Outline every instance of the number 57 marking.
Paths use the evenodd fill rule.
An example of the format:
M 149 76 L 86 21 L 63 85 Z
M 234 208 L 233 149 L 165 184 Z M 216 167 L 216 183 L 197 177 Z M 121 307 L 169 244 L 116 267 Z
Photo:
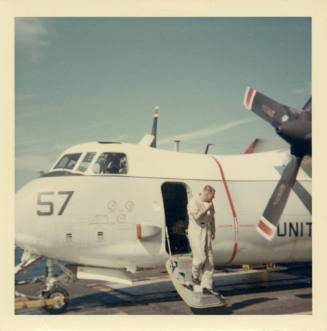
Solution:
M 37 200 L 37 204 L 40 206 L 48 206 L 48 210 L 45 211 L 37 210 L 37 215 L 42 216 L 48 216 L 53 215 L 54 209 L 54 204 L 52 201 L 48 201 L 44 200 L 45 196 L 55 195 L 55 192 L 39 192 L 38 195 Z M 74 192 L 75 191 L 58 191 L 59 196 L 60 195 L 67 195 L 66 199 L 65 200 L 58 213 L 58 215 L 62 215 L 64 211 Z

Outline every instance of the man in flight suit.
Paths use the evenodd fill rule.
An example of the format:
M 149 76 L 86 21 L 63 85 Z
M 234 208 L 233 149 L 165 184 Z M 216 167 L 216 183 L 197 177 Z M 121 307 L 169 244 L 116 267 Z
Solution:
M 192 280 L 194 285 L 201 285 L 204 294 L 212 294 L 212 288 L 214 268 L 213 260 L 212 241 L 215 237 L 215 220 L 214 216 L 215 212 L 212 200 L 215 195 L 215 189 L 208 185 L 206 185 L 200 195 L 192 198 L 188 204 L 188 212 L 189 218 L 188 235 L 191 248 L 193 254 L 192 269 Z

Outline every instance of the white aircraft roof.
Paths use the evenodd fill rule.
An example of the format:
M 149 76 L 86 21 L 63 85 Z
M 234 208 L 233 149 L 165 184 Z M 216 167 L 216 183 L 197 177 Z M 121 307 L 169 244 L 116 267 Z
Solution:
M 280 178 L 280 173 L 276 168 L 287 164 L 289 159 L 289 152 L 284 150 L 263 153 L 251 154 L 228 155 L 195 154 L 169 151 L 140 145 L 121 143 L 109 143 L 89 142 L 70 147 L 62 154 L 54 164 L 55 165 L 61 158 L 64 154 L 94 152 L 98 153 L 84 175 L 95 175 L 99 176 L 99 174 L 93 174 L 91 170 L 92 166 L 101 153 L 106 152 L 117 152 L 126 154 L 128 163 L 128 171 L 127 175 L 119 174 L 119 176 L 126 176 L 149 177 L 175 179 L 173 178 L 183 179 L 220 180 L 222 175 L 216 160 L 219 162 L 223 170 L 225 178 L 229 180 L 275 180 Z M 303 170 L 299 170 L 298 179 L 311 180 Z M 109 176 L 113 174 L 101 174 L 101 176 Z M 50 171 L 59 170 L 52 167 Z M 80 173 L 75 170 L 74 173 Z

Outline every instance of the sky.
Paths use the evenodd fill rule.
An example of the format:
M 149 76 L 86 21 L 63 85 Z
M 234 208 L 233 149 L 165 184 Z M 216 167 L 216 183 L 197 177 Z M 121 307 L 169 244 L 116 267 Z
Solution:
M 246 87 L 250 86 L 284 104 L 301 109 L 311 95 L 311 18 L 279 18 L 15 18 L 15 190 L 37 176 L 39 171 L 46 171 L 66 148 L 83 142 L 104 140 L 138 143 L 144 135 L 151 132 L 154 107 L 159 105 L 158 138 L 158 148 L 174 150 L 173 139 L 181 139 L 181 152 L 203 153 L 207 143 L 212 143 L 210 152 L 214 154 L 230 154 L 243 153 L 255 138 L 276 138 L 273 128 L 243 106 L 243 99 Z

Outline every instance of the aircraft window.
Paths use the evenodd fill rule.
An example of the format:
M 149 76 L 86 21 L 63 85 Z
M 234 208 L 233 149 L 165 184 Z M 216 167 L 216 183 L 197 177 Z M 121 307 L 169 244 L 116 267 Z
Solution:
M 78 168 L 78 171 L 85 172 L 92 161 L 96 153 L 94 152 L 88 152 L 85 156 L 81 163 L 80 164 Z
M 79 159 L 81 155 L 81 153 L 77 153 L 73 154 L 67 154 L 62 157 L 56 165 L 55 168 L 72 169 L 73 169 Z
M 127 172 L 127 159 L 126 154 L 122 153 L 111 153 L 105 152 L 107 153 L 102 153 L 93 167 L 93 172 L 96 173 L 103 173 L 122 174 L 126 174 Z

